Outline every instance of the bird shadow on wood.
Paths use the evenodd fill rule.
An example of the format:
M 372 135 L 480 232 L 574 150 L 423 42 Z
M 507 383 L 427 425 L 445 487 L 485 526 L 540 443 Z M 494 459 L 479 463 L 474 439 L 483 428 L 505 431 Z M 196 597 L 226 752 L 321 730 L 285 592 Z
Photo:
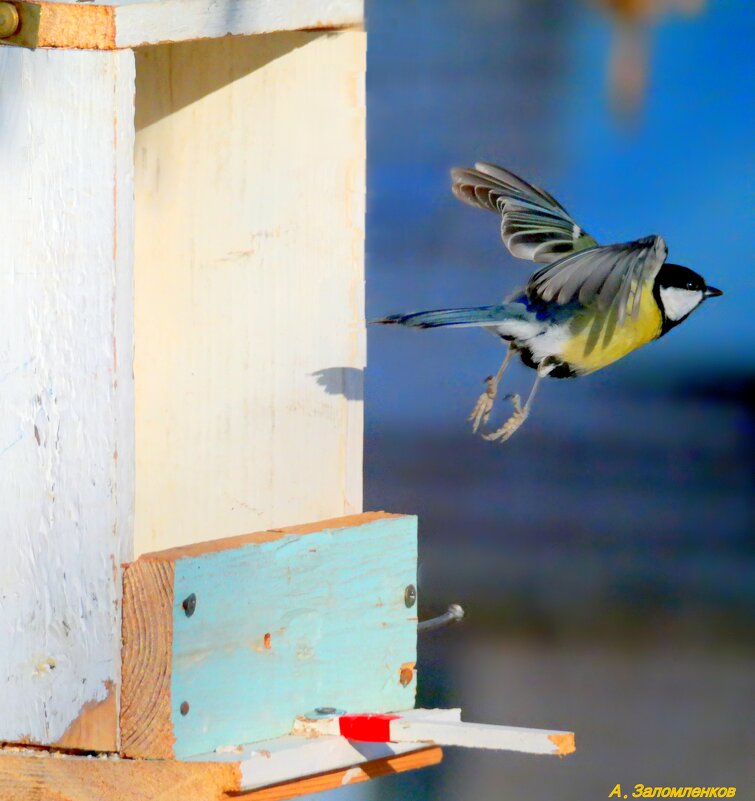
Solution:
M 348 400 L 364 401 L 364 369 L 350 367 L 333 367 L 317 370 L 311 374 L 328 395 L 340 395 Z

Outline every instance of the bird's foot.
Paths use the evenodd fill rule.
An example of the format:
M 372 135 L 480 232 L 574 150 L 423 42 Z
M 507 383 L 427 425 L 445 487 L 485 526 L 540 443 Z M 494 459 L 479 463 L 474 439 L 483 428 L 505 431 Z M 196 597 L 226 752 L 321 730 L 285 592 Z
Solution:
M 473 433 L 477 432 L 481 425 L 487 424 L 495 401 L 497 390 L 497 383 L 491 375 L 485 379 L 486 383 L 486 391 L 482 393 L 477 401 L 473 410 L 468 419 L 472 424 Z
M 517 394 L 505 396 L 511 401 L 514 408 L 514 412 L 508 420 L 497 430 L 488 434 L 483 434 L 484 439 L 489 441 L 504 442 L 508 440 L 521 426 L 525 421 L 529 414 L 529 409 L 527 405 L 522 408 L 520 396 Z

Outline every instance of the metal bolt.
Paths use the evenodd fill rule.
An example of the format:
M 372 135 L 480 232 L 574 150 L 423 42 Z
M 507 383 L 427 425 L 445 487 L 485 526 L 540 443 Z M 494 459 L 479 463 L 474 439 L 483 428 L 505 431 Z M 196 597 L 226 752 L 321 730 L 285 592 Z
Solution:
M 182 603 L 183 608 L 187 617 L 191 617 L 194 613 L 196 608 L 196 595 L 193 593 L 186 597 Z
M 20 23 L 19 12 L 14 4 L 7 2 L 0 2 L 0 38 L 7 38 L 13 36 L 18 30 Z
M 411 608 L 415 605 L 417 598 L 417 593 L 416 588 L 412 583 L 405 588 L 404 597 L 404 601 L 407 608 Z
M 180 712 L 182 716 L 186 716 L 188 714 L 190 707 L 189 708 L 189 703 L 187 701 L 183 701 L 180 706 Z

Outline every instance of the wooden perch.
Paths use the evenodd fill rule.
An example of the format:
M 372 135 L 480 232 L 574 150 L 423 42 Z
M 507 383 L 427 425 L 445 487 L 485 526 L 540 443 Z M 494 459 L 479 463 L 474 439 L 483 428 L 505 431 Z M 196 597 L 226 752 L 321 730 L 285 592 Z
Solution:
M 341 735 L 353 741 L 364 742 L 415 743 L 514 751 L 537 754 L 568 755 L 575 751 L 574 733 L 568 732 L 475 723 L 461 721 L 461 709 L 418 709 L 396 714 L 348 714 L 332 717 L 298 718 L 294 731 L 305 736 L 326 735 Z

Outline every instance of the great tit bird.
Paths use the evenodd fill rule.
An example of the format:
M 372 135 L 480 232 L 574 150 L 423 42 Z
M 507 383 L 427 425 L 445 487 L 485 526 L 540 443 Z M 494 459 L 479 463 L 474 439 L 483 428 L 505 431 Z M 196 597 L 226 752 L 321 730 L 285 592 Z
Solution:
M 500 337 L 507 345 L 507 353 L 496 375 L 486 379 L 487 386 L 470 415 L 474 433 L 488 422 L 502 375 L 514 354 L 538 374 L 524 406 L 517 395 L 507 396 L 515 407 L 512 416 L 496 431 L 483 435 L 486 440 L 505 442 L 527 418 L 540 381 L 543 377 L 565 378 L 586 375 L 607 366 L 645 344 L 663 336 L 689 316 L 706 298 L 722 295 L 721 290 L 708 286 L 701 276 L 687 267 L 665 262 L 669 251 L 662 237 L 653 235 L 625 243 L 602 246 L 574 221 L 562 205 L 546 192 L 499 166 L 478 162 L 473 169 L 452 169 L 452 191 L 464 203 L 501 215 L 501 238 L 512 255 L 546 265 L 534 273 L 524 289 L 516 291 L 499 305 L 439 310 L 393 315 L 374 321 L 383 324 L 398 324 L 414 328 L 481 327 Z

